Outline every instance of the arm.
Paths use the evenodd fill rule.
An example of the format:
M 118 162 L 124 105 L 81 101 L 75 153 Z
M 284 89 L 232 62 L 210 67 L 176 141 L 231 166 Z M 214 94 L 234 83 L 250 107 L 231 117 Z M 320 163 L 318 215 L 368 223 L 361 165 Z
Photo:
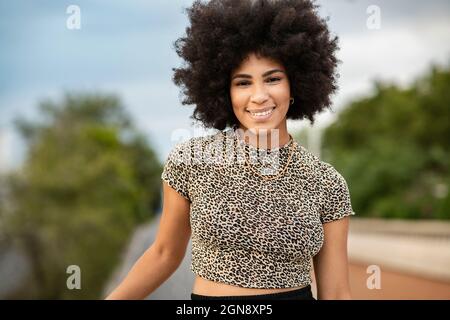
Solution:
M 314 269 L 317 288 L 317 299 L 321 300 L 328 299 L 351 299 L 348 270 L 347 243 L 349 216 L 341 219 L 329 222 L 323 224 L 324 232 L 324 243 L 320 251 L 313 259 Z
M 174 190 L 165 182 L 163 182 L 163 210 L 157 235 L 154 242 L 138 260 L 124 279 L 105 300 L 122 299 L 142 299 L 146 297 L 155 290 L 176 271 L 184 257 L 191 232 L 189 219 L 190 205 L 189 201 Z

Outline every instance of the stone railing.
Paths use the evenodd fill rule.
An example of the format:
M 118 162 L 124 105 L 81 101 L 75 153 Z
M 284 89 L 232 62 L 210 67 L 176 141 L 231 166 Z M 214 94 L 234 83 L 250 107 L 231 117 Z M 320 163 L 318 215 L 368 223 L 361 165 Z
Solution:
M 411 274 L 427 278 L 450 283 L 450 222 L 442 221 L 419 221 L 359 218 L 351 218 L 348 246 L 349 257 L 350 263 L 358 263 L 366 265 L 377 265 L 383 268 L 388 268 L 394 271 Z

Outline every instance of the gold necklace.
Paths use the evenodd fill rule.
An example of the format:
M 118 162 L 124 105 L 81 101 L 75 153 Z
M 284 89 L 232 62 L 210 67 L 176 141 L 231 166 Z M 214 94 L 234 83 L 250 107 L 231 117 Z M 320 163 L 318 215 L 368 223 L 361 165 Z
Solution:
M 247 158 L 245 151 L 246 150 L 242 150 L 245 162 L 252 172 L 256 174 L 264 180 L 267 181 L 273 180 L 278 178 L 284 174 L 284 173 L 287 169 L 290 163 L 292 156 L 295 142 L 290 134 L 289 135 L 290 139 L 288 143 L 289 144 L 291 144 L 289 150 L 288 159 L 286 164 L 282 170 L 277 175 L 273 176 L 266 176 L 262 175 L 256 170 L 251 166 L 247 159 Z M 235 130 L 234 132 L 235 137 L 237 140 L 237 144 L 239 145 L 239 149 L 241 149 L 240 143 L 240 139 Z

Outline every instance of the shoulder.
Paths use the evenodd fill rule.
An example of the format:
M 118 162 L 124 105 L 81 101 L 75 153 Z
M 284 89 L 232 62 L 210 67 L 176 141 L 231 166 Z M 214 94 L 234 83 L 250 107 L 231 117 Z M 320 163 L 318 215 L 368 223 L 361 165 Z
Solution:
M 321 185 L 329 185 L 337 183 L 341 184 L 346 182 L 342 175 L 334 166 L 327 162 L 322 160 L 316 155 L 304 147 L 298 144 L 301 157 L 304 160 L 302 161 L 307 167 L 316 177 L 319 181 Z
M 322 223 L 333 221 L 351 215 L 356 215 L 352 207 L 348 185 L 344 177 L 334 166 L 327 162 L 320 159 L 303 147 L 299 147 L 305 161 L 308 162 L 312 172 L 314 172 L 315 176 L 314 182 L 315 182 L 314 190 L 318 190 L 319 194 L 319 201 L 321 209 L 321 213 L 320 218 Z
M 324 181 L 328 181 L 333 182 L 331 181 L 338 182 L 345 182 L 345 180 L 341 173 L 332 165 L 329 163 L 324 161 L 320 161 L 319 172 L 319 173 Z

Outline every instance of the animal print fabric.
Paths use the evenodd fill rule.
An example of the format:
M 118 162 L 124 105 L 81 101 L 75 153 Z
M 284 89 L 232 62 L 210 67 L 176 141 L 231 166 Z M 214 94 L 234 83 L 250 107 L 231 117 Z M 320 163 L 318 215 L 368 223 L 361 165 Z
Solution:
M 294 140 L 288 144 L 275 149 L 260 149 L 240 139 L 235 133 L 235 129 L 231 128 L 211 135 L 192 138 L 175 146 L 166 159 L 161 179 L 190 202 L 190 217 L 192 248 L 191 270 L 194 274 L 209 280 L 249 288 L 284 288 L 311 285 L 311 260 L 321 249 L 324 239 L 323 224 L 355 214 L 352 208 L 348 186 L 342 175 L 331 165 L 322 161 Z M 291 162 L 283 175 L 277 179 L 265 181 L 246 165 L 244 155 L 255 170 L 260 170 L 261 174 L 276 174 L 286 163 L 292 142 L 294 146 Z

